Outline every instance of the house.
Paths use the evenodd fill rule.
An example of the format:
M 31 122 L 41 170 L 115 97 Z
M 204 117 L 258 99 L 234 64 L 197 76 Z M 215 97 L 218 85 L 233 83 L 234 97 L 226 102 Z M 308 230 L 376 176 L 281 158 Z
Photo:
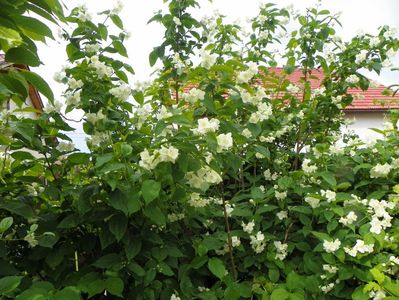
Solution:
M 344 131 L 348 129 L 353 131 L 363 139 L 375 138 L 381 136 L 370 128 L 382 129 L 387 112 L 391 109 L 399 109 L 399 94 L 392 96 L 383 95 L 384 90 L 388 88 L 381 84 L 377 84 L 373 87 L 369 87 L 369 89 L 365 91 L 358 89 L 349 89 L 349 94 L 353 95 L 354 99 L 351 105 L 347 106 L 343 110 L 346 119 L 352 122 L 347 129 L 343 128 Z M 271 72 L 278 76 L 284 76 L 294 84 L 300 85 L 303 74 L 301 70 L 296 70 L 292 73 L 285 76 L 283 68 L 273 68 Z M 322 71 L 316 69 L 312 71 L 310 81 L 312 90 L 318 89 L 324 76 Z
M 40 95 L 36 89 L 31 85 L 29 85 L 28 96 L 25 102 L 24 107 L 30 107 L 34 108 L 37 112 L 27 112 L 23 113 L 32 118 L 36 118 L 43 110 L 44 106 Z M 7 72 L 11 68 L 19 70 L 29 70 L 29 67 L 26 65 L 16 64 L 12 64 L 5 61 L 4 54 L 0 54 L 0 72 Z M 19 107 L 12 100 L 8 100 L 4 108 L 10 111 L 13 111 Z

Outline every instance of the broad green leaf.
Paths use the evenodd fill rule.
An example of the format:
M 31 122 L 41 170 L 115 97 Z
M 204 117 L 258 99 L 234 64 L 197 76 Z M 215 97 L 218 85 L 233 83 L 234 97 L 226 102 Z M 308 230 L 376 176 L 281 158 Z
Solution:
M 211 258 L 208 262 L 208 268 L 212 273 L 214 275 L 220 279 L 222 279 L 226 274 L 226 270 L 223 261 L 217 258 Z
M 46 25 L 35 18 L 27 16 L 14 16 L 13 19 L 18 27 L 22 30 L 22 32 L 31 38 L 35 40 L 42 41 L 44 41 L 44 37 L 48 37 L 54 39 L 53 35 L 52 34 L 52 30 Z
M 75 287 L 74 287 L 71 286 L 63 288 L 60 292 L 59 290 L 51 299 L 52 300 L 79 300 L 81 299 L 80 295 L 80 291 Z
M 33 52 L 29 49 L 25 47 L 21 46 L 20 47 L 16 47 L 11 49 L 6 53 L 5 60 L 8 62 L 16 63 L 21 64 L 25 64 L 33 67 L 37 67 L 42 63 L 36 53 Z
M 1 296 L 6 295 L 10 293 L 16 289 L 19 285 L 23 276 L 8 276 L 0 279 L 0 294 Z
M 20 73 L 25 77 L 25 79 L 29 82 L 42 94 L 52 103 L 54 102 L 54 95 L 50 87 L 47 83 L 42 77 L 35 73 L 30 71 L 24 71 Z
M 119 54 L 123 56 L 128 57 L 127 51 L 125 47 L 120 41 L 116 40 L 115 39 L 112 43 L 114 48 L 116 49 Z
M 5 46 L 3 42 L 3 48 L 2 50 L 6 52 L 11 48 L 17 47 L 17 46 L 21 45 L 23 41 L 19 33 L 16 31 L 12 29 L 6 27 L 0 26 L 0 41 L 4 40 L 6 45 Z
M 7 217 L 3 219 L 0 222 L 0 234 L 4 233 L 6 231 L 12 226 L 13 222 L 13 218 L 11 217 Z
M 284 300 L 288 299 L 290 294 L 284 289 L 282 288 L 278 288 L 274 290 L 273 291 L 271 295 L 270 300 Z
M 116 26 L 123 30 L 124 29 L 123 27 L 123 23 L 119 16 L 115 15 L 113 15 L 112 14 L 111 19 Z
M 141 188 L 141 192 L 143 197 L 146 204 L 148 204 L 154 200 L 158 197 L 161 189 L 161 183 L 158 182 L 153 180 L 147 180 L 145 181 L 144 181 Z
M 320 173 L 320 176 L 328 183 L 330 187 L 335 187 L 337 184 L 336 180 L 333 174 L 329 172 L 324 172 Z
M 120 241 L 124 235 L 126 231 L 127 227 L 128 220 L 127 220 L 126 216 L 122 215 L 114 215 L 109 222 L 109 228 L 111 232 L 115 237 L 117 241 Z
M 105 280 L 105 290 L 106 290 L 111 294 L 117 296 L 122 297 L 122 293 L 124 288 L 124 284 L 122 280 L 120 278 L 116 277 L 110 277 Z

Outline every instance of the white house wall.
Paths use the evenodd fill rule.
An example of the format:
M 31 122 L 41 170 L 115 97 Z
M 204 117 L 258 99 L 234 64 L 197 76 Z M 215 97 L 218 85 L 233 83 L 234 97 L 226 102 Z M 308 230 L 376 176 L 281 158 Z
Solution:
M 371 128 L 383 129 L 384 118 L 385 116 L 385 112 L 378 111 L 374 112 L 364 112 L 361 111 L 357 112 L 345 112 L 345 118 L 349 120 L 353 121 L 352 124 L 348 125 L 347 128 L 343 128 L 343 131 L 352 130 L 357 134 L 358 134 L 361 139 L 366 141 L 370 139 L 381 138 L 381 134 L 378 133 L 370 129 Z

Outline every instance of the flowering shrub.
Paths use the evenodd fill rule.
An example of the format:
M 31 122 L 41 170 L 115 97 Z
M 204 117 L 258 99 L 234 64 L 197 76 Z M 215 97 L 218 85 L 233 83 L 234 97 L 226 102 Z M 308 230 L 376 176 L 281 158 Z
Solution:
M 109 34 L 106 23 L 95 24 L 84 6 L 75 8 L 66 20 L 77 25 L 72 33 L 64 33 L 70 43 L 66 49 L 71 64 L 55 77 L 66 85 L 66 112 L 79 109 L 84 111 L 83 121 L 90 153 L 79 152 L 63 132 L 71 129 L 64 120 L 61 103 L 52 100 L 37 120 L 6 114 L 2 119 L 1 143 L 5 146 L 1 170 L 1 209 L 0 296 L 6 299 L 249 299 L 399 299 L 399 284 L 396 279 L 399 263 L 397 222 L 399 161 L 396 114 L 375 143 L 365 143 L 353 136 L 339 133 L 343 120 L 341 109 L 353 101 L 349 88 L 367 89 L 372 83 L 358 71 L 365 69 L 379 73 L 383 66 L 388 66 L 399 45 L 392 28 L 381 27 L 377 36 L 360 35 L 345 43 L 335 36 L 336 16 L 318 8 L 309 9 L 305 15 L 299 15 L 290 8 L 279 9 L 270 4 L 261 6 L 259 15 L 251 21 L 252 34 L 246 35 L 237 24 L 226 24 L 222 16 L 198 22 L 187 11 L 198 2 L 171 0 L 168 13 L 155 15 L 152 20 L 165 25 L 165 41 L 150 54 L 150 64 L 163 63 L 158 77 L 147 87 L 130 88 L 127 73 L 134 70 L 115 55 L 127 56 L 123 43 L 127 35 L 117 13 L 120 7 L 101 13 L 122 31 L 117 35 Z M 312 90 L 309 82 L 316 67 L 324 73 L 318 89 Z M 291 83 L 286 76 L 298 68 L 304 72 L 300 84 Z M 286 22 L 299 22 L 299 29 L 287 33 Z M 286 46 L 283 51 L 272 51 L 279 40 Z M 276 72 L 275 65 L 284 61 L 283 72 Z

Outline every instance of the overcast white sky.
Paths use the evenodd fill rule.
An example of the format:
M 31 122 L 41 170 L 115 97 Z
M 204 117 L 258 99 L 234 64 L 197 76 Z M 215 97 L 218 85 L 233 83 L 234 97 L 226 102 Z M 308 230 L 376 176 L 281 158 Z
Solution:
M 162 42 L 163 28 L 154 23 L 147 25 L 147 21 L 151 18 L 156 11 L 165 8 L 163 0 L 123 0 L 125 7 L 120 16 L 124 22 L 126 30 L 131 32 L 131 37 L 127 42 L 129 57 L 128 62 L 132 65 L 136 72 L 135 78 L 142 80 L 147 78 L 151 72 L 148 62 L 148 55 L 154 46 L 158 46 Z M 399 8 L 399 0 L 323 0 L 322 7 L 334 12 L 342 12 L 341 21 L 343 28 L 338 32 L 344 39 L 348 39 L 360 30 L 374 34 L 379 26 L 387 24 L 399 28 L 399 19 L 397 15 Z M 212 15 L 216 9 L 231 20 L 244 19 L 257 15 L 259 3 L 273 2 L 282 7 L 293 4 L 295 8 L 302 11 L 307 7 L 312 7 L 318 2 L 314 0 L 281 0 L 275 1 L 243 0 L 213 0 L 212 4 L 207 0 L 198 0 L 202 7 L 198 15 Z M 39 54 L 45 65 L 34 70 L 44 77 L 53 88 L 57 97 L 61 95 L 64 87 L 53 81 L 53 74 L 61 68 L 67 61 L 64 43 L 50 41 L 47 45 L 39 45 Z M 93 14 L 113 7 L 116 1 L 112 0 L 69 0 L 64 1 L 69 8 L 85 3 Z M 380 78 L 374 78 L 385 84 L 399 83 L 399 73 L 384 72 Z M 78 148 L 82 149 L 86 148 L 82 131 L 78 126 L 77 130 L 72 136 Z M 58 29 L 54 29 L 55 34 Z M 72 123 L 73 127 L 77 125 Z

